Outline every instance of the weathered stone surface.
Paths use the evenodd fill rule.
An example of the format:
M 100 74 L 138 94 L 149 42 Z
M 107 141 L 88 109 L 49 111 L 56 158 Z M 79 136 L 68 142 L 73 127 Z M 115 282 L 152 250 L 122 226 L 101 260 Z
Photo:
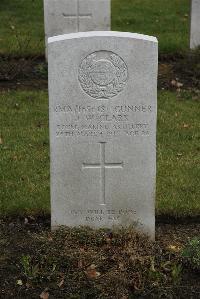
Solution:
M 88 32 L 71 34 L 49 38 L 49 85 L 51 172 L 52 228 L 62 225 L 74 226 L 85 225 L 97 227 L 111 227 L 115 225 L 129 226 L 134 225 L 154 238 L 155 221 L 154 208 L 156 165 L 156 122 L 157 100 L 157 38 L 137 34 L 114 32 Z
M 85 31 L 110 30 L 111 10 L 111 4 L 110 0 L 52 0 L 44 0 L 44 12 L 45 28 L 46 46 L 48 37 L 69 33 Z
M 199 46 L 200 46 L 200 0 L 191 0 L 191 21 L 190 38 L 190 48 L 193 49 Z

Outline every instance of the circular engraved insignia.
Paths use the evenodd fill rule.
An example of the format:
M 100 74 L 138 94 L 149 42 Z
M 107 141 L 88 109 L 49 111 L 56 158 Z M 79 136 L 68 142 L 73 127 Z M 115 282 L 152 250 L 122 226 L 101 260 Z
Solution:
M 108 51 L 98 51 L 91 54 L 84 58 L 80 65 L 79 70 L 79 81 L 83 89 L 87 94 L 93 98 L 98 99 L 108 99 L 113 97 L 123 90 L 127 82 L 128 78 L 128 70 L 126 65 L 122 58 L 118 55 L 112 52 Z

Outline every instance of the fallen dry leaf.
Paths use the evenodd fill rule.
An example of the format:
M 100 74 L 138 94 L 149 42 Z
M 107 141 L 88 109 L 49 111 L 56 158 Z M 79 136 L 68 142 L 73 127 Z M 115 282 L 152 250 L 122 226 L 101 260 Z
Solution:
M 180 88 L 183 87 L 183 83 L 176 81 L 178 80 L 173 79 L 171 82 L 171 85 L 176 88 L 177 88 L 178 91 L 180 91 Z
M 96 265 L 92 264 L 87 268 L 87 270 L 85 272 L 88 277 L 88 278 L 92 279 L 96 279 L 97 278 L 101 275 L 99 271 L 98 273 L 96 270 Z
M 20 279 L 21 280 L 17 280 L 17 285 L 18 285 L 22 286 L 23 284 L 22 280 Z
M 183 87 L 183 83 L 177 82 L 176 86 L 178 87 L 176 88 L 180 88 Z
M 176 80 L 172 80 L 171 83 L 172 86 L 176 86 Z
M 170 251 L 176 252 L 180 252 L 181 249 L 180 246 L 174 245 L 169 245 L 168 248 Z
M 46 289 L 40 294 L 40 298 L 43 299 L 48 299 L 49 298 L 49 294 L 48 289 Z
M 58 285 L 59 289 L 64 283 L 64 279 L 62 279 Z

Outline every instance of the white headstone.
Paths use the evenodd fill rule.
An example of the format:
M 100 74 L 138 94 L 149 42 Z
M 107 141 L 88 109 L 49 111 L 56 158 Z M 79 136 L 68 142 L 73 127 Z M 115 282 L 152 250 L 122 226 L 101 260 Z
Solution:
M 157 38 L 136 34 L 111 32 L 91 32 L 70 34 L 49 38 L 49 81 L 50 133 L 51 161 L 51 199 L 52 227 L 56 228 L 60 225 L 74 226 L 85 225 L 96 227 L 111 227 L 115 225 L 127 226 L 134 225 L 154 238 L 155 220 L 154 207 L 156 168 L 156 122 L 157 100 Z
M 45 30 L 46 48 L 47 46 L 47 39 L 50 37 L 63 34 L 70 33 L 85 31 L 95 31 L 110 30 L 111 14 L 111 4 L 110 0 L 44 0 L 44 10 Z
M 191 49 L 195 49 L 196 47 L 200 46 L 200 0 L 191 0 L 191 20 L 190 37 L 190 47 Z

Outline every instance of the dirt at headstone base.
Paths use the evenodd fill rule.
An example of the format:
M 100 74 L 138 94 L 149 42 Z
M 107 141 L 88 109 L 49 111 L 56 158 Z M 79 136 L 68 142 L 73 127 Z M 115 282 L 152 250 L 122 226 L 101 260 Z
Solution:
M 200 92 L 200 50 L 192 51 L 186 54 L 178 54 L 160 55 L 159 60 L 158 88 L 161 89 L 181 91 L 182 90 L 191 90 L 198 96 Z M 0 90 L 17 89 L 47 89 L 48 85 L 47 80 L 47 64 L 44 57 L 30 57 L 22 58 L 0 57 Z
M 1 219 L 0 224 L 0 298 L 82 298 L 107 298 L 111 299 L 132 298 L 169 298 L 200 298 L 199 272 L 183 264 L 180 255 L 181 249 L 189 239 L 199 235 L 200 229 L 200 224 L 157 224 L 156 242 L 152 243 L 144 236 L 138 234 L 131 229 L 110 231 L 101 229 L 96 231 L 89 228 L 66 228 L 51 233 L 50 226 L 50 216 L 34 217 L 30 216 L 26 218 L 17 218 Z

